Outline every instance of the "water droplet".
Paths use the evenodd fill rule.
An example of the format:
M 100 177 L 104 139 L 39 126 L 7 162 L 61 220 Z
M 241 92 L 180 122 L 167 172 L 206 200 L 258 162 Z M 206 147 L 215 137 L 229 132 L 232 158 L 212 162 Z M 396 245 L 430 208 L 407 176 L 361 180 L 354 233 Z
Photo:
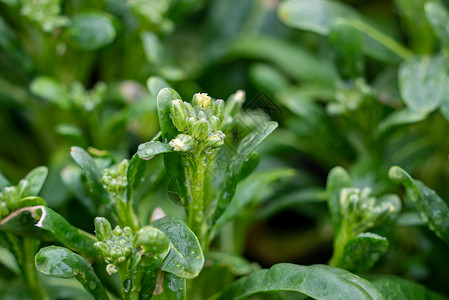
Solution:
M 150 155 L 154 152 L 153 149 L 150 148 L 145 151 L 146 155 Z
M 126 279 L 123 283 L 123 288 L 126 293 L 128 293 L 131 289 L 131 281 L 129 277 L 128 279 Z
M 90 281 L 92 282 L 89 282 L 89 289 L 94 290 L 96 287 L 97 286 L 95 282 L 94 281 Z

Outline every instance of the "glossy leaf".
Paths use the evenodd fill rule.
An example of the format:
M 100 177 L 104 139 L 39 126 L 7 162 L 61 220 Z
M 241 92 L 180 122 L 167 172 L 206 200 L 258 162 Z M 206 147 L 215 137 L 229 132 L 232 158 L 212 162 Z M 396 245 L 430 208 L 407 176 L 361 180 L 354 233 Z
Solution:
M 329 173 L 327 180 L 326 187 L 328 206 L 331 216 L 335 231 L 338 232 L 341 223 L 340 202 L 340 193 L 342 188 L 348 187 L 352 186 L 350 177 L 347 171 L 341 167 L 334 167 Z
M 446 8 L 438 1 L 427 1 L 425 5 L 425 10 L 426 16 L 430 24 L 437 35 L 444 45 L 447 47 L 449 46 L 449 29 L 447 25 L 449 22 L 449 14 Z
M 204 264 L 204 257 L 199 243 L 197 238 L 192 231 L 188 228 L 186 224 L 179 219 L 174 217 L 165 217 L 150 224 L 165 233 L 170 242 L 171 246 L 169 254 L 163 263 L 161 269 L 166 272 L 170 272 L 179 277 L 186 278 L 193 278 L 197 276 L 201 270 Z
M 169 145 L 167 144 L 156 141 L 151 141 L 139 145 L 137 153 L 140 158 L 146 160 L 152 159 L 154 156 L 159 154 L 172 152 L 173 151 Z
M 356 299 L 360 300 L 367 299 L 384 299 L 381 293 L 368 281 L 347 271 L 325 265 L 317 265 L 305 266 L 284 263 L 275 265 L 267 270 L 260 270 L 238 280 L 217 299 L 235 299 L 233 300 L 243 299 L 256 293 L 286 291 L 291 291 L 304 294 L 315 299 Z
M 112 43 L 116 36 L 116 32 L 112 22 L 106 14 L 100 13 L 95 13 L 81 13 L 74 16 L 70 25 L 67 30 L 68 35 L 73 42 L 75 46 L 82 50 L 86 50 L 88 51 L 100 49 Z
M 429 113 L 438 108 L 442 102 L 445 95 L 446 87 L 446 83 L 449 79 L 447 75 L 447 60 L 442 56 L 436 56 L 432 57 L 428 56 L 420 56 L 406 61 L 400 66 L 399 73 L 399 82 L 401 95 L 404 102 L 410 110 L 419 113 Z
M 421 218 L 426 221 L 427 224 L 430 229 L 447 244 L 449 245 L 449 207 L 436 193 L 421 182 L 412 178 L 406 171 L 397 166 L 392 166 L 389 171 L 389 177 L 393 180 L 403 185 L 406 190 L 408 197 L 412 200 L 420 214 Z
M 261 155 L 256 152 L 252 152 L 244 162 L 242 166 L 238 180 L 241 181 L 248 177 L 257 167 L 260 161 L 260 156 Z
M 35 260 L 36 268 L 41 272 L 47 275 L 63 278 L 76 278 L 95 299 L 109 299 L 100 281 L 96 275 L 91 265 L 82 257 L 66 248 L 53 246 L 49 246 L 41 249 L 36 255 Z
M 88 184 L 90 188 L 90 192 L 94 195 L 94 199 L 97 200 L 101 203 L 110 206 L 112 205 L 110 198 L 109 198 L 106 190 L 100 180 L 101 176 L 101 172 L 100 172 L 91 156 L 83 149 L 79 147 L 71 147 L 71 156 L 84 172 Z
M 348 241 L 344 248 L 344 250 L 341 267 L 350 271 L 357 272 L 362 272 L 371 268 L 388 249 L 389 243 L 387 239 L 376 234 L 370 233 L 362 233 Z
M 381 275 L 379 276 L 373 276 L 372 283 L 384 296 L 386 300 L 406 299 L 411 300 L 447 300 L 447 297 L 445 297 L 432 291 L 417 283 L 391 275 Z
M 186 300 L 186 279 L 177 276 L 171 273 L 164 273 L 162 283 L 160 287 L 156 286 L 156 290 L 151 299 L 156 300 Z
M 236 155 L 232 157 L 227 170 L 225 186 L 221 192 L 212 220 L 213 224 L 221 216 L 228 206 L 231 201 L 236 189 L 236 187 L 243 169 L 245 162 L 251 154 L 257 147 L 261 143 L 277 128 L 278 124 L 275 122 L 268 122 L 258 128 L 244 138 L 238 146 Z
M 30 86 L 31 92 L 36 95 L 43 99 L 53 103 L 57 105 L 63 109 L 67 109 L 71 106 L 68 97 L 68 92 L 66 86 L 60 82 L 53 78 L 44 76 L 42 76 L 33 80 Z
M 25 207 L 14 212 L 0 222 L 0 230 L 17 235 L 45 240 L 57 240 L 65 246 L 90 258 L 95 258 L 97 255 L 93 245 L 96 240 L 93 236 L 76 228 L 71 225 L 60 215 L 51 209 L 45 206 L 39 205 L 40 206 Z
M 22 197 L 30 196 L 34 196 L 38 195 L 47 177 L 48 173 L 48 168 L 44 166 L 40 166 L 32 170 L 26 175 L 24 179 L 28 181 L 28 184 L 26 188 L 24 194 L 23 192 Z

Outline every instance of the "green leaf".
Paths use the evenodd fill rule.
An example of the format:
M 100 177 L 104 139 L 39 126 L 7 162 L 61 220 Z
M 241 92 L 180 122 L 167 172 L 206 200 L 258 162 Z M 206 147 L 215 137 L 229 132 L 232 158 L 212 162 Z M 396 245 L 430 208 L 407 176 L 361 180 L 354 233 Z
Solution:
M 204 257 L 199 243 L 197 238 L 192 231 L 188 228 L 186 224 L 179 219 L 174 217 L 164 217 L 153 222 L 151 225 L 159 229 L 166 234 L 167 237 L 170 241 L 171 246 L 169 254 L 163 263 L 161 269 L 166 272 L 170 272 L 179 277 L 186 278 L 193 278 L 197 276 L 201 270 L 204 264 Z
M 408 299 L 409 300 L 447 300 L 447 298 L 439 294 L 432 291 L 417 283 L 391 275 L 380 275 L 378 276 L 373 276 L 372 283 L 384 296 L 386 300 Z
M 449 47 L 449 29 L 447 25 L 449 22 L 449 14 L 446 8 L 438 1 L 427 1 L 424 6 L 425 10 L 426 16 L 431 26 L 439 38 L 446 47 Z
M 447 61 L 444 56 L 422 56 L 418 57 L 415 57 L 402 63 L 399 70 L 399 84 L 402 99 L 409 109 L 418 113 L 429 113 L 438 108 L 442 102 L 445 95 L 446 87 L 446 82 L 449 80 L 447 74 Z
M 155 64 L 159 64 L 162 62 L 164 51 L 163 47 L 161 43 L 161 42 L 156 34 L 150 31 L 146 31 L 141 34 L 142 43 L 145 55 L 146 58 L 149 63 Z M 167 87 L 169 86 L 164 86 Z
M 173 151 L 169 145 L 158 141 L 151 141 L 139 145 L 137 153 L 140 158 L 146 160 L 152 159 L 154 156 L 159 154 L 172 152 Z
M 66 248 L 53 246 L 49 246 L 41 249 L 36 255 L 35 260 L 36 268 L 42 273 L 52 276 L 63 278 L 76 278 L 95 299 L 109 299 L 100 281 L 96 275 L 91 265 L 82 257 Z
M 11 186 L 11 184 L 4 175 L 0 172 L 0 190 L 4 189 L 3 188 Z
M 327 180 L 326 187 L 328 206 L 331 216 L 335 231 L 338 232 L 341 223 L 340 202 L 340 193 L 342 188 L 350 187 L 352 186 L 351 179 L 347 171 L 341 167 L 334 167 L 329 173 Z
M 162 284 L 159 288 L 161 293 L 158 292 L 158 287 L 156 287 L 156 290 L 151 299 L 158 300 L 186 300 L 186 279 L 177 276 L 171 273 L 164 273 L 163 278 Z
M 236 155 L 232 157 L 227 170 L 225 186 L 221 192 L 212 220 L 214 224 L 227 208 L 233 197 L 236 189 L 237 184 L 242 173 L 245 162 L 253 151 L 257 148 L 257 146 L 261 143 L 277 128 L 278 124 L 275 122 L 268 122 L 261 126 L 245 137 L 238 146 Z
M 72 19 L 71 25 L 67 28 L 67 33 L 75 46 L 82 50 L 90 51 L 102 48 L 112 43 L 116 36 L 116 32 L 112 22 L 108 15 L 101 13 L 84 13 L 76 14 Z
M 169 84 L 162 78 L 158 76 L 152 76 L 148 78 L 147 83 L 147 88 L 151 95 L 156 98 L 161 90 L 165 88 L 171 88 L 170 84 Z
M 240 276 L 247 275 L 255 271 L 260 270 L 260 266 L 256 263 L 252 263 L 243 257 L 228 253 L 222 252 L 213 251 L 209 251 L 207 254 L 206 261 L 208 266 L 210 265 L 215 266 L 213 265 L 223 266 L 229 269 L 234 276 Z
M 74 165 L 67 165 L 61 172 L 61 178 L 63 182 L 66 187 L 70 192 L 88 211 L 90 215 L 95 216 L 97 215 L 98 205 L 99 203 L 93 201 L 88 195 L 84 187 L 81 179 L 82 175 L 82 170 L 78 167 Z
M 110 199 L 106 190 L 100 180 L 102 176 L 95 163 L 92 157 L 83 149 L 79 147 L 71 147 L 71 152 L 70 154 L 75 161 L 81 168 L 83 170 L 90 188 L 90 191 L 93 195 L 93 199 L 97 200 L 101 203 L 110 207 L 113 205 Z
M 392 166 L 389 171 L 389 177 L 396 182 L 401 183 L 406 190 L 408 197 L 412 200 L 420 214 L 421 218 L 426 221 L 429 228 L 440 238 L 447 244 L 449 245 L 449 207 L 436 193 L 421 182 L 412 178 L 408 173 L 398 166 Z
M 419 122 L 425 119 L 428 114 L 424 112 L 416 112 L 411 110 L 407 108 L 402 108 L 404 109 L 397 110 L 392 113 L 385 118 L 378 126 L 377 133 L 380 135 L 384 134 L 391 129 L 398 126 L 403 125 L 411 124 Z
M 182 100 L 178 93 L 172 89 L 168 88 L 163 88 L 159 93 L 157 97 L 157 108 L 160 127 L 162 134 L 163 142 L 167 143 L 173 139 L 177 136 L 179 132 L 173 124 L 171 118 L 170 103 L 174 100 L 178 99 Z
M 341 264 L 341 267 L 350 271 L 357 272 L 362 272 L 371 268 L 388 249 L 389 243 L 387 239 L 374 233 L 362 233 L 348 241 L 344 248 L 343 256 Z
M 252 152 L 244 162 L 242 166 L 238 180 L 239 181 L 241 181 L 248 177 L 257 167 L 260 161 L 260 154 L 256 152 Z
M 282 2 L 279 6 L 278 13 L 281 20 L 288 26 L 299 29 L 308 30 L 323 35 L 328 35 L 331 27 L 336 21 L 343 22 L 347 25 L 358 31 L 363 35 L 364 43 L 363 49 L 365 54 L 379 60 L 391 63 L 396 63 L 410 56 L 411 52 L 386 35 L 376 29 L 363 20 L 363 18 L 354 10 L 350 7 L 339 2 L 324 0 L 316 0 L 312 2 L 305 0 L 289 0 Z
M 93 246 L 96 239 L 91 235 L 78 229 L 70 224 L 60 215 L 51 209 L 40 204 L 39 206 L 25 207 L 14 212 L 0 222 L 0 231 L 11 233 L 22 236 L 36 238 L 42 240 L 57 240 L 65 246 L 90 258 L 97 258 L 97 253 Z
M 24 179 L 28 181 L 28 185 L 26 186 L 25 191 L 21 196 L 24 197 L 30 196 L 34 196 L 38 195 L 47 177 L 48 173 L 48 168 L 44 166 L 40 166 L 32 170 L 26 175 Z
M 367 299 L 384 299 L 381 293 L 370 283 L 366 280 L 347 271 L 325 265 L 318 265 L 304 266 L 282 263 L 274 266 L 267 270 L 260 270 L 238 280 L 217 299 L 232 299 L 236 300 L 245 298 L 251 295 L 264 292 L 291 291 L 304 294 L 315 299 L 356 299 L 360 300 Z
M 30 89 L 33 94 L 38 96 L 43 99 L 53 103 L 57 105 L 63 109 L 70 109 L 70 104 L 68 96 L 68 92 L 66 86 L 62 83 L 51 77 L 44 76 L 40 76 L 33 80 L 30 86 Z

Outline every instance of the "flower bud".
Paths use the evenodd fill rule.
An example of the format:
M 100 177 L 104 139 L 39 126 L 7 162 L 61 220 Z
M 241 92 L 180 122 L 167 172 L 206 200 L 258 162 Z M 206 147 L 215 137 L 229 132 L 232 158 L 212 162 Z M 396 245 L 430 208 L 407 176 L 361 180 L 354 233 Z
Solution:
M 104 242 L 95 242 L 94 245 L 94 247 L 101 256 L 105 257 L 109 256 L 109 249 L 108 245 Z
M 207 120 L 203 118 L 199 120 L 193 129 L 192 133 L 194 137 L 198 139 L 203 140 L 207 138 L 209 134 L 209 124 Z
M 213 115 L 209 118 L 209 123 L 211 131 L 214 132 L 218 130 L 220 126 L 221 122 L 218 117 L 217 117 Z
M 245 92 L 242 90 L 238 90 L 235 94 L 231 95 L 226 104 L 225 114 L 233 118 L 236 116 L 241 109 L 244 101 L 245 101 Z
M 198 113 L 198 119 L 205 119 L 207 120 L 208 118 L 206 113 L 204 112 L 206 111 L 200 110 Z
M 186 152 L 190 150 L 195 146 L 195 142 L 193 138 L 189 135 L 183 134 L 178 134 L 178 136 L 174 139 L 169 142 L 170 147 L 175 151 L 179 151 Z
M 111 275 L 117 273 L 118 270 L 116 266 L 112 264 L 108 264 L 106 267 L 106 270 L 109 275 Z
M 195 117 L 190 117 L 187 122 L 187 128 L 189 132 L 192 132 L 195 127 L 198 122 L 198 119 Z
M 95 227 L 95 232 L 96 236 L 99 241 L 102 241 L 108 238 L 111 234 L 111 225 L 108 220 L 102 217 L 96 217 L 94 221 Z
M 123 159 L 119 164 L 117 168 L 117 172 L 119 176 L 126 176 L 127 174 L 127 173 L 129 162 L 127 159 Z
M 185 110 L 188 115 L 188 116 L 192 117 L 196 117 L 197 115 L 194 108 L 193 107 L 190 103 L 186 102 L 184 102 L 184 106 Z
M 118 237 L 120 237 L 122 234 L 122 230 L 118 225 L 114 228 L 113 233 L 114 235 Z
M 170 110 L 173 124 L 178 130 L 182 132 L 185 130 L 186 124 L 186 112 L 184 107 L 184 103 L 181 100 L 177 99 L 178 100 L 173 100 L 170 104 Z
M 126 227 L 123 228 L 124 236 L 128 238 L 132 237 L 133 233 L 131 228 L 126 226 Z
M 224 144 L 224 140 L 226 136 L 223 132 L 219 131 L 218 132 L 208 137 L 205 142 L 206 147 L 215 148 L 217 148 L 223 145 Z
M 215 101 L 212 109 L 211 114 L 215 116 L 222 122 L 224 118 L 225 106 L 225 102 L 221 99 L 219 99 Z
M 210 106 L 211 101 L 211 97 L 206 94 L 208 93 L 198 93 L 193 96 L 193 104 L 197 106 L 197 107 L 201 109 L 205 109 Z
M 164 233 L 158 229 L 151 226 L 147 226 L 138 231 L 133 239 L 132 244 L 135 248 L 141 248 L 145 251 L 143 252 L 153 255 L 157 254 L 162 253 L 169 250 L 170 244 L 168 239 Z

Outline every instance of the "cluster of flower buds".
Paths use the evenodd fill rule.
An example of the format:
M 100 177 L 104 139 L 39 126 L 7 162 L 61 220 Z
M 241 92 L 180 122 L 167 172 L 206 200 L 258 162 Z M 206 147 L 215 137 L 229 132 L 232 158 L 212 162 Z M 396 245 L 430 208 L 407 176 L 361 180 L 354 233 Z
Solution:
M 121 161 L 116 168 L 108 168 L 103 171 L 103 175 L 101 179 L 102 183 L 107 190 L 113 194 L 118 195 L 123 195 L 127 188 L 128 183 L 127 178 L 127 173 L 129 162 L 127 159 Z
M 382 201 L 371 196 L 371 189 L 367 187 L 362 189 L 356 188 L 342 188 L 340 195 L 340 211 L 341 215 L 348 220 L 354 230 L 354 234 L 360 233 L 374 226 L 378 225 L 397 210 L 397 206 L 394 202 L 400 201 L 395 197 Z
M 13 186 L 5 187 L 0 193 L 0 220 L 10 214 L 18 202 L 22 199 L 22 195 L 26 194 L 28 188 L 30 184 L 28 180 L 22 179 L 17 186 Z
M 108 264 L 106 268 L 109 275 L 113 274 L 118 271 L 117 266 L 118 264 L 126 262 L 136 250 L 133 247 L 131 242 L 133 237 L 133 233 L 131 227 L 124 227 L 123 229 L 117 226 L 112 230 L 111 225 L 108 220 L 102 217 L 97 217 L 95 220 L 95 231 L 98 241 L 94 245 L 99 254 L 104 257 L 105 260 Z
M 334 114 L 342 114 L 353 111 L 357 110 L 366 100 L 373 97 L 373 92 L 370 86 L 366 83 L 364 79 L 359 78 L 351 82 L 342 82 L 336 85 L 337 90 L 335 96 L 336 102 L 332 102 L 328 105 L 327 109 L 329 113 Z
M 219 129 L 224 119 L 225 111 L 225 102 L 220 99 L 213 101 L 206 93 L 198 93 L 193 96 L 192 104 L 178 100 L 173 100 L 170 104 L 171 115 L 173 124 L 181 133 L 169 143 L 173 150 L 184 152 L 195 151 L 200 143 L 206 152 L 208 152 L 223 145 L 226 135 Z

